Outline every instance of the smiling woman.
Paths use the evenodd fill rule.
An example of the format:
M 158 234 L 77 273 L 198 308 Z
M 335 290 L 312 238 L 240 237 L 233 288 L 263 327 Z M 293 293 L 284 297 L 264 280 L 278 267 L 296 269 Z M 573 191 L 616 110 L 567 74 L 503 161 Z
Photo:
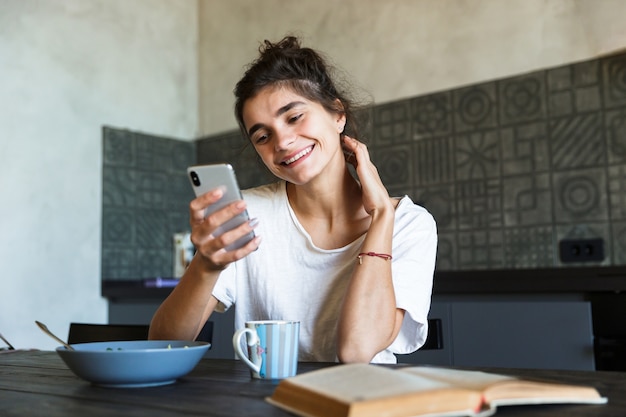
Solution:
M 333 79 L 328 65 L 318 52 L 301 46 L 297 37 L 287 37 L 276 43 L 267 41 L 261 46 L 259 58 L 253 62 L 235 88 L 235 114 L 241 129 L 269 170 L 279 178 L 279 182 L 243 191 L 244 201 L 235 202 L 206 216 L 207 207 L 218 202 L 224 193 L 218 187 L 190 202 L 191 239 L 198 251 L 181 281 L 158 309 L 151 323 L 150 339 L 192 339 L 214 310 L 222 311 L 236 304 L 235 324 L 238 329 L 251 320 L 300 320 L 299 361 L 396 362 L 395 354 L 410 353 L 422 346 L 426 338 L 437 240 L 435 221 L 425 209 L 414 204 L 408 196 L 390 197 L 372 162 L 366 145 L 358 139 L 358 125 L 353 103 Z M 213 234 L 217 227 L 247 209 L 253 220 L 219 236 Z M 256 237 L 245 246 L 230 252 L 225 247 L 254 229 Z

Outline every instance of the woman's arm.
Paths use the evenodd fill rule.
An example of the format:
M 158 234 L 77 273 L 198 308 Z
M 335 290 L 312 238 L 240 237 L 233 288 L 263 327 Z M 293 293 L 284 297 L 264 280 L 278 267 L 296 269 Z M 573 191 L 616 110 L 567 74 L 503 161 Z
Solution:
M 399 333 L 405 311 L 397 308 L 391 270 L 391 261 L 375 256 L 363 255 L 360 260 L 355 259 L 355 267 L 350 281 L 348 285 L 339 320 L 337 356 L 341 362 L 370 362 L 375 355 L 390 345 Z M 391 255 L 395 209 L 374 165 L 370 161 L 366 145 L 346 136 L 344 141 L 348 150 L 353 152 L 356 159 L 356 168 L 362 188 L 364 208 L 371 217 L 371 223 L 361 249 L 363 253 L 372 252 Z
M 197 251 L 188 268 L 175 288 L 157 310 L 151 322 L 149 334 L 149 339 L 171 339 L 194 340 L 217 305 L 217 299 L 211 295 L 222 270 L 229 264 L 246 256 L 257 248 L 260 242 L 260 236 L 256 237 L 243 247 L 232 251 L 226 251 L 224 248 L 250 232 L 256 227 L 253 220 L 215 238 L 212 233 L 217 227 L 245 210 L 245 202 L 241 201 L 233 203 L 205 218 L 205 211 L 208 206 L 218 201 L 223 195 L 223 189 L 217 188 L 193 200 L 190 204 L 191 239 Z
M 217 300 L 212 295 L 212 291 L 221 271 L 205 271 L 197 254 L 192 260 L 187 270 L 175 288 L 159 307 L 152 319 L 150 326 L 149 339 L 174 340 L 195 340 L 200 331 L 217 304 Z

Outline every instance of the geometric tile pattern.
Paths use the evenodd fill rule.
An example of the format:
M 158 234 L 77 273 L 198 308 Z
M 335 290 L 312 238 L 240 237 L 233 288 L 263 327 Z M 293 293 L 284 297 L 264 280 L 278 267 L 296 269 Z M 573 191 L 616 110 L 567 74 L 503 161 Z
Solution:
M 485 269 L 494 268 L 498 269 L 504 267 L 503 244 L 502 232 L 499 230 L 483 230 L 460 232 L 458 235 L 457 247 L 458 255 L 458 269 L 465 270 Z
M 456 158 L 456 180 L 495 178 L 500 178 L 500 142 L 496 130 L 488 130 L 456 135 L 456 145 L 454 151 Z
M 552 225 L 537 226 L 514 228 L 505 228 L 504 246 L 505 266 L 512 269 L 531 268 L 545 268 L 554 266 L 556 255 L 556 247 Z
M 487 179 L 489 180 L 457 181 L 456 186 L 456 202 L 458 222 L 458 226 L 460 230 L 465 230 L 469 229 L 478 230 L 500 228 L 502 224 L 501 192 L 502 188 L 500 179 Z
M 605 115 L 604 121 L 606 128 L 606 135 L 608 158 L 609 164 L 617 164 L 626 162 L 626 105 L 625 108 L 607 111 Z
M 626 265 L 626 53 L 612 56 L 411 98 L 375 106 L 370 151 L 388 189 L 396 194 L 407 194 L 431 211 L 438 223 L 440 242 L 436 268 L 444 270 L 565 267 L 558 255 L 558 242 L 574 229 L 580 238 L 604 238 L 606 258 L 595 265 Z M 413 181 L 407 181 L 405 173 L 413 174 Z M 406 154 L 412 155 L 405 168 Z
M 602 72 L 603 78 L 602 83 L 605 108 L 620 107 L 626 105 L 626 54 L 621 54 L 612 57 L 606 58 L 602 60 Z
M 626 222 L 616 222 L 613 226 L 613 239 L 612 243 L 614 260 L 616 264 L 622 265 L 626 264 Z
M 608 182 L 609 210 L 611 219 L 618 220 L 626 220 L 626 165 L 619 165 L 617 166 L 610 166 L 608 170 Z
M 520 226 L 551 225 L 553 221 L 552 214 L 553 213 L 552 206 L 550 177 L 548 173 L 538 173 L 540 174 L 522 175 L 507 177 L 503 177 L 502 190 L 504 224 L 505 228 Z
M 549 121 L 550 139 L 550 151 L 553 169 L 558 170 L 582 168 L 587 167 L 601 166 L 605 164 L 605 156 L 606 152 L 600 111 L 553 119 Z
M 555 212 L 559 215 L 559 224 L 564 222 L 573 224 L 594 221 L 608 221 L 608 217 L 606 176 L 604 169 L 592 169 L 588 170 L 577 170 L 553 173 L 553 192 Z
M 195 162 L 195 143 L 108 127 L 103 127 L 102 241 L 102 278 L 108 280 L 130 280 L 160 276 L 171 276 L 173 268 L 173 233 L 188 230 L 187 206 L 193 194 L 185 173 L 186 167 Z
M 437 270 L 509 269 L 563 267 L 557 250 L 560 238 L 603 238 L 606 258 L 595 265 L 626 265 L 626 53 L 377 105 L 365 110 L 370 122 L 361 139 L 368 143 L 370 154 L 390 194 L 407 194 L 434 214 L 439 230 Z M 171 266 L 170 234 L 187 228 L 187 205 L 192 193 L 184 173 L 187 165 L 195 163 L 231 162 L 243 189 L 275 180 L 237 130 L 187 142 L 105 127 L 103 145 L 103 279 L 130 279 L 169 273 Z
M 427 138 L 421 139 L 414 144 L 412 154 L 415 179 L 415 184 L 423 186 L 430 184 L 434 184 L 451 183 L 455 181 L 455 162 L 454 143 L 452 137 L 442 137 L 440 138 Z

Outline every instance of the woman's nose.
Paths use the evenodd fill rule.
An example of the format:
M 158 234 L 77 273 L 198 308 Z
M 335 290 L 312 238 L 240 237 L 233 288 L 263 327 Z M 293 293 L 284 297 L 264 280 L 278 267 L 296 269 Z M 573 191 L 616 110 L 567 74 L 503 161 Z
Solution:
M 275 143 L 275 150 L 278 151 L 288 149 L 291 144 L 295 142 L 296 134 L 290 129 L 283 129 L 276 132 L 275 135 L 276 138 Z

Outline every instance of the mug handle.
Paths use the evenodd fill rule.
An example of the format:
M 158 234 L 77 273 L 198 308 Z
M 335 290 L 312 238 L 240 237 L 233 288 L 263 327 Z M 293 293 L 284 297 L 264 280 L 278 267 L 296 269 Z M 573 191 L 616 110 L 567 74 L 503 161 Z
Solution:
M 257 334 L 254 330 L 247 328 L 242 328 L 244 329 L 237 330 L 234 335 L 232 341 L 235 352 L 240 359 L 255 372 L 259 374 L 261 367 L 261 359 L 260 357 L 257 364 L 253 363 L 242 350 L 240 340 L 245 333 L 249 333 L 250 337 L 246 344 L 251 347 L 259 343 L 259 338 Z

